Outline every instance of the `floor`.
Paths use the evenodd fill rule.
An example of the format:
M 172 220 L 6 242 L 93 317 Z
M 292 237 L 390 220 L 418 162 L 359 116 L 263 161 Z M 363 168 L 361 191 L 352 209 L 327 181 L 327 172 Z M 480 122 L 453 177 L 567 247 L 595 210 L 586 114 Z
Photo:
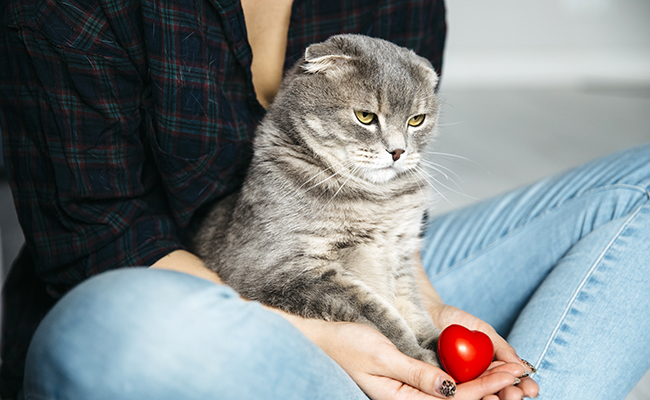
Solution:
M 442 183 L 448 187 L 439 186 L 445 198 L 437 203 L 436 212 L 443 212 L 483 199 L 569 168 L 614 151 L 650 141 L 650 87 L 587 87 L 582 89 L 562 90 L 514 90 L 510 91 L 470 90 L 442 91 L 440 95 L 444 103 L 440 124 L 441 133 L 435 151 L 454 155 L 434 156 L 434 160 L 453 171 L 448 173 L 450 180 Z M 5 272 L 23 241 L 13 210 L 11 197 L 6 182 L 0 181 L 0 235 L 2 242 L 0 262 Z M 650 373 L 646 375 L 626 400 L 650 400 Z
M 491 90 L 443 91 L 439 94 L 443 103 L 440 124 L 440 135 L 434 151 L 454 154 L 468 159 L 453 157 L 437 157 L 436 161 L 453 170 L 454 183 L 448 181 L 447 186 L 454 187 L 456 192 L 442 191 L 449 201 L 438 202 L 439 212 L 462 206 L 491 196 L 565 170 L 601 156 L 639 144 L 650 142 L 650 86 L 642 89 L 608 88 L 596 88 L 553 90 L 523 90 L 501 91 Z

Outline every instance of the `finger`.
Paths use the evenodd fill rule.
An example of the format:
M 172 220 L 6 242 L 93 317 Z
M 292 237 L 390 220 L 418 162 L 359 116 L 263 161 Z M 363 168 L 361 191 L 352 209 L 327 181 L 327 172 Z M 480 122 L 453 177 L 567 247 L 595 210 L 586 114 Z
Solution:
M 501 361 L 495 360 L 497 361 L 492 361 L 492 362 L 488 368 L 487 370 L 490 370 L 499 366 L 506 364 L 506 362 L 505 361 Z
M 493 372 L 471 381 L 458 385 L 456 398 L 463 399 L 472 399 L 483 398 L 491 394 L 497 393 L 507 387 L 515 384 L 517 378 L 508 372 Z
M 523 392 L 524 396 L 531 398 L 536 398 L 539 393 L 539 387 L 537 383 L 531 378 L 522 378 L 520 383 L 517 385 Z
M 536 373 L 537 371 L 536 367 L 527 361 L 520 358 L 520 361 L 524 366 L 526 370 L 526 376 Z
M 513 347 L 495 331 L 491 328 L 489 334 L 493 342 L 495 353 L 495 360 L 502 361 L 509 363 L 516 363 L 522 365 L 525 371 L 523 375 L 524 377 L 536 372 L 535 366 L 520 358 Z
M 397 380 L 385 377 L 366 375 L 357 382 L 364 391 L 368 397 L 374 400 L 433 400 L 440 397 L 435 397 Z
M 456 392 L 456 385 L 453 379 L 441 369 L 429 364 L 409 357 L 395 349 L 395 354 L 390 355 L 385 359 L 389 363 L 381 363 L 381 375 L 395 379 L 423 392 L 437 397 L 444 398 L 453 397 Z
M 493 342 L 495 349 L 495 355 L 496 359 L 508 362 L 512 362 L 521 363 L 521 360 L 518 356 L 514 348 L 503 339 L 502 337 L 498 336 L 497 338 L 493 338 Z
M 496 372 L 505 372 L 509 373 L 515 377 L 515 378 L 519 378 L 523 375 L 525 371 L 523 366 L 519 363 L 508 363 L 496 361 L 491 364 L 491 366 L 481 375 L 485 375 Z
M 501 400 L 521 400 L 524 395 L 523 391 L 519 388 L 516 386 L 510 386 L 501 390 L 498 394 L 498 398 Z
M 524 367 L 525 373 L 524 377 L 528 376 L 536 372 L 536 369 L 532 364 L 527 361 L 520 358 L 517 354 L 513 347 L 509 345 L 506 341 L 499 337 L 500 340 L 494 342 L 495 348 L 495 358 L 502 361 L 521 364 Z
M 519 383 L 516 382 L 514 386 L 504 388 L 499 394 L 499 398 L 502 400 L 520 400 L 523 396 L 531 398 L 536 398 L 539 392 L 539 388 L 537 384 L 533 379 L 529 378 L 522 378 Z
M 504 363 L 494 362 L 492 366 L 482 376 L 497 372 L 506 372 L 511 374 L 516 377 L 518 377 L 520 381 L 517 385 L 522 391 L 524 396 L 532 398 L 538 397 L 539 389 L 538 384 L 531 378 L 520 375 L 521 371 L 523 371 L 521 364 L 515 363 Z

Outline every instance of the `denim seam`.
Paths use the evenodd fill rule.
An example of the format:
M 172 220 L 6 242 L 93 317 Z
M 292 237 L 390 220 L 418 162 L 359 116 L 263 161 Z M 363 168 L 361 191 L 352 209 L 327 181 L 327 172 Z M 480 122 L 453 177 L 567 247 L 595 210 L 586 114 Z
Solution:
M 584 192 L 579 193 L 552 207 L 540 214 L 532 218 L 529 222 L 534 221 L 550 213 L 555 211 L 561 207 L 580 200 L 585 196 L 600 192 L 605 192 L 614 189 L 625 189 L 639 192 L 644 195 L 650 200 L 650 191 L 647 189 L 640 186 L 628 184 L 620 184 L 617 183 L 608 185 L 592 188 Z M 519 229 L 519 227 L 512 231 L 514 232 Z M 509 232 L 505 237 L 509 235 L 512 232 Z
M 620 236 L 623 231 L 629 226 L 630 222 L 639 214 L 643 207 L 641 206 L 636 209 L 619 229 L 601 253 L 596 261 L 592 265 L 566 306 L 563 313 L 551 334 L 542 352 L 535 365 L 537 367 L 539 367 L 549 348 L 552 342 L 556 339 L 558 331 L 564 322 L 569 311 L 572 308 L 575 301 L 582 290 L 606 254 L 611 248 L 614 243 Z
M 461 267 L 487 251 L 498 245 L 501 241 L 506 239 L 513 235 L 517 234 L 518 232 L 541 218 L 559 210 L 563 206 L 568 205 L 580 199 L 584 196 L 603 191 L 614 189 L 626 189 L 640 192 L 646 196 L 648 201 L 650 201 L 650 190 L 643 187 L 629 184 L 614 184 L 591 189 L 576 195 L 550 208 L 544 212 L 532 218 L 527 222 L 522 225 L 515 228 L 511 231 L 496 240 L 484 248 L 450 267 L 438 274 L 430 276 L 430 280 L 434 280 L 446 275 L 456 269 Z

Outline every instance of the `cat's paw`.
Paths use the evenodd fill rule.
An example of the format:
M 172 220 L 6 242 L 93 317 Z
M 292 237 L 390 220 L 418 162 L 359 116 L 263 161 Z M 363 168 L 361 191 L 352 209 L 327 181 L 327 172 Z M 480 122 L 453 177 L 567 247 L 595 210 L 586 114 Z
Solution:
M 412 356 L 414 358 L 440 368 L 440 366 L 437 355 L 434 351 L 427 349 L 423 349 L 423 348 L 418 351 L 416 355 Z
M 440 333 L 440 332 L 436 330 L 436 331 L 420 342 L 420 346 L 425 349 L 430 349 L 428 350 L 436 351 L 437 349 L 437 344 Z

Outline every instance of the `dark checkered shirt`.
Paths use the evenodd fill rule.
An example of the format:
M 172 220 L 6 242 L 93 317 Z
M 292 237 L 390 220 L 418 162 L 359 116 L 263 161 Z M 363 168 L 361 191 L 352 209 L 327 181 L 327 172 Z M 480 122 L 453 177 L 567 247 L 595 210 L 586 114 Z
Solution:
M 12 397 L 22 379 L 26 349 L 36 326 L 55 301 L 76 284 L 105 270 L 131 266 L 148 266 L 167 253 L 184 248 L 183 237 L 195 216 L 208 204 L 236 189 L 251 155 L 251 137 L 264 112 L 255 95 L 251 78 L 251 50 L 247 41 L 243 12 L 237 0 L 4 0 L 0 6 L 0 102 L 6 166 L 26 244 L 5 285 L 1 397 Z M 445 36 L 444 6 L 442 0 L 312 0 L 294 0 L 284 67 L 289 68 L 310 44 L 338 33 L 358 33 L 384 38 L 413 50 L 430 60 L 439 72 Z

